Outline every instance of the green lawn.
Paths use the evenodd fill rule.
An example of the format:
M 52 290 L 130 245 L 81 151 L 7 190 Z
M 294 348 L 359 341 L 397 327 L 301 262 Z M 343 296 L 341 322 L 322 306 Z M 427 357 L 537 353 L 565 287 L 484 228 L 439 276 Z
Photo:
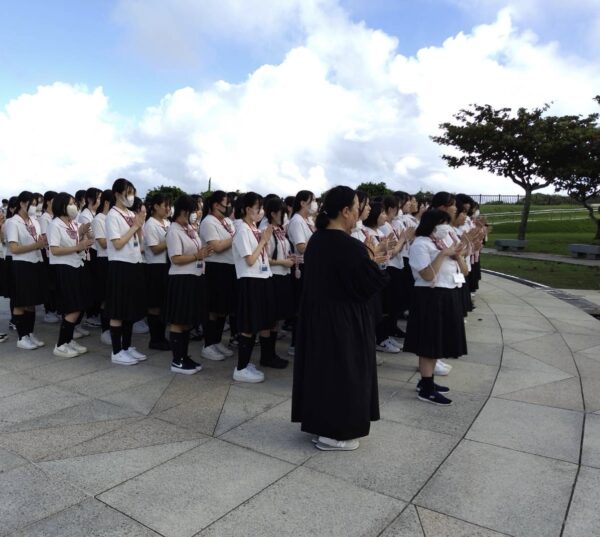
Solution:
M 485 214 L 509 212 L 521 212 L 523 205 L 513 204 L 483 204 L 480 207 L 481 214 Z M 575 209 L 581 206 L 574 204 L 563 204 L 561 205 L 532 205 L 530 210 L 567 209 Z
M 548 253 L 563 255 L 569 255 L 568 244 L 575 243 L 600 245 L 600 241 L 593 239 L 595 232 L 595 225 L 588 219 L 567 222 L 555 221 L 538 221 L 529 223 L 526 238 L 528 242 L 526 251 Z M 488 246 L 494 248 L 494 240 L 502 238 L 516 238 L 518 223 L 498 224 L 493 227 L 493 232 L 489 235 Z
M 485 254 L 482 258 L 482 268 L 520 277 L 555 288 L 566 289 L 583 289 L 600 290 L 600 268 L 556 262 L 530 260 L 490 254 Z

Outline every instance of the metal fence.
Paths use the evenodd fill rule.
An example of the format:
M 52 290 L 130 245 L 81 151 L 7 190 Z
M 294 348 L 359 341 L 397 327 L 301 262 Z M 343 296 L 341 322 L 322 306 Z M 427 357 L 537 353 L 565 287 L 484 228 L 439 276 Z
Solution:
M 517 194 L 518 195 L 487 195 L 479 194 L 477 195 L 470 195 L 475 201 L 481 205 L 486 204 L 514 204 L 523 203 L 525 196 Z M 554 204 L 577 205 L 576 201 L 566 196 L 560 196 L 544 195 L 544 200 L 540 203 L 541 200 L 536 199 L 537 194 L 534 194 L 533 201 L 534 204 Z
M 586 219 L 590 216 L 585 208 L 580 208 L 558 209 L 532 209 L 529 214 L 528 222 L 545 221 L 566 221 Z M 521 219 L 521 211 L 506 212 L 484 213 L 489 222 L 495 225 L 514 223 L 519 223 Z

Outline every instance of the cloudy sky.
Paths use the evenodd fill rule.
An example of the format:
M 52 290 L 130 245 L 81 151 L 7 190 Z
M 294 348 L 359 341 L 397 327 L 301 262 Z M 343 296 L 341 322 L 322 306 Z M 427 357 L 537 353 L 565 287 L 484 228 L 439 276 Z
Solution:
M 320 192 L 335 184 L 356 185 L 363 180 L 385 180 L 391 187 L 413 191 L 421 189 L 510 194 L 520 191 L 509 181 L 469 169 L 449 170 L 440 158 L 441 149 L 429 140 L 439 124 L 470 103 L 534 107 L 553 101 L 552 113 L 589 113 L 598 110 L 592 96 L 600 94 L 600 0 L 85 0 L 26 0 L 3 2 L 0 23 L 0 191 L 3 196 L 23 190 L 71 190 L 91 186 L 108 187 L 117 176 L 129 177 L 141 192 L 160 184 L 176 184 L 190 192 L 205 190 L 210 176 L 214 187 L 286 194 L 305 188 Z

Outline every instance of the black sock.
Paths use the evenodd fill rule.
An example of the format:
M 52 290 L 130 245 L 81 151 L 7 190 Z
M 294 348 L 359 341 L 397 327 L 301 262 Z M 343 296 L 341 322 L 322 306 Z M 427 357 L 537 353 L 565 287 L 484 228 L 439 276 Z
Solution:
M 218 342 L 216 338 L 217 329 L 218 325 L 218 321 L 209 319 L 205 325 L 205 331 L 204 335 L 205 341 L 205 346 L 208 347 Z
M 291 322 L 292 331 L 291 342 L 290 346 L 294 348 L 295 348 L 296 337 L 297 325 L 297 318 L 294 318 Z
M 266 337 L 260 336 L 259 339 L 261 351 L 260 358 L 260 363 L 267 363 L 272 360 L 271 345 L 271 337 Z
M 270 342 L 271 356 L 274 358 L 279 358 L 276 353 L 276 345 L 278 333 L 277 331 L 271 331 L 270 334 Z
M 246 368 L 250 361 L 251 356 L 253 348 L 254 340 L 253 336 L 248 337 L 240 334 L 238 336 L 238 362 L 237 369 L 242 370 Z
M 186 358 L 188 355 L 189 346 L 190 334 L 190 330 L 187 330 L 182 333 L 183 339 L 181 352 L 182 350 L 182 357 Z
M 104 332 L 108 330 L 110 330 L 110 324 L 109 319 L 105 314 L 104 310 L 102 310 L 101 317 L 101 328 L 102 332 Z
M 26 330 L 26 320 L 24 314 L 16 315 L 18 314 L 13 314 L 13 324 L 15 325 L 19 339 L 21 339 L 29 333 Z
M 433 376 L 429 377 L 422 377 L 421 380 L 421 390 L 424 394 L 428 395 L 434 392 L 435 391 L 434 384 Z
M 229 318 L 230 332 L 230 336 L 232 337 L 236 337 L 237 335 L 237 317 L 233 315 L 230 315 Z
M 161 320 L 159 316 L 154 314 L 148 314 L 147 317 L 150 335 L 150 342 L 160 342 L 164 341 L 165 337 L 164 338 L 165 327 Z
M 75 323 L 70 323 L 64 316 L 59 330 L 59 334 L 58 338 L 57 347 L 59 347 L 66 343 L 72 342 L 75 327 Z
M 179 362 L 183 357 L 182 345 L 183 341 L 183 333 L 171 331 L 169 333 L 169 338 L 174 362 Z
M 33 311 L 26 311 L 25 313 L 26 327 L 27 334 L 29 334 L 33 333 L 34 329 L 35 321 L 35 312 Z
M 109 330 L 110 330 L 111 339 L 113 351 L 113 354 L 118 354 L 122 349 L 122 332 L 123 334 L 122 326 L 110 326 Z
M 219 343 L 221 342 L 224 329 L 225 321 L 225 317 L 219 317 L 216 321 L 214 338 L 215 336 L 215 343 Z
M 123 349 L 127 349 L 131 346 L 133 326 L 133 322 L 129 321 L 122 321 L 122 343 Z
M 387 318 L 385 318 L 376 324 L 376 344 L 380 344 L 388 338 L 388 334 L 387 331 L 388 327 Z

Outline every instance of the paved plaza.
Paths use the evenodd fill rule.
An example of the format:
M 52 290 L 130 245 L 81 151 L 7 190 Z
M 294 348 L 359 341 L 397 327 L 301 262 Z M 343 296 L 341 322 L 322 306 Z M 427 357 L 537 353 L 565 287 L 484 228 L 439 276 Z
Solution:
M 150 355 L 148 362 L 132 367 L 110 365 L 108 348 L 100 344 L 97 332 L 82 341 L 91 352 L 75 359 L 58 359 L 51 354 L 58 326 L 37 325 L 47 347 L 32 352 L 16 350 L 14 336 L 0 347 L 0 535 L 77 537 L 81 536 L 263 536 L 502 537 L 592 537 L 600 534 L 600 322 L 568 303 L 541 291 L 486 274 L 467 327 L 470 356 L 450 361 L 455 368 L 447 379 L 455 405 L 445 409 L 417 401 L 415 393 L 417 359 L 411 355 L 386 356 L 385 364 L 378 368 L 382 417 L 356 452 L 319 452 L 297 424 L 290 423 L 291 370 L 266 372 L 267 380 L 259 385 L 233 384 L 231 377 L 234 361 L 204 362 L 204 371 L 189 377 L 169 373 L 170 354 L 145 349 L 146 336 L 134 338 L 139 348 Z M 201 343 L 191 344 L 193 356 L 198 357 Z M 6 306 L 3 302 L 2 327 L 6 321 Z M 279 343 L 284 354 L 288 342 Z

